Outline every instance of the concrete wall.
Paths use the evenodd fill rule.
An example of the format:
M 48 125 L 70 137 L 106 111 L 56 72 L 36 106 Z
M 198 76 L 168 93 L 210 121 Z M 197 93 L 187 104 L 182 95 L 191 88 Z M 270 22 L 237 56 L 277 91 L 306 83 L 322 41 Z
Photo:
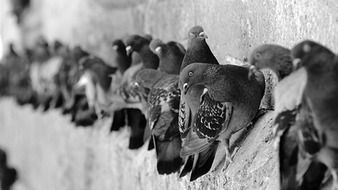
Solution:
M 303 39 L 315 39 L 338 52 L 338 3 L 334 0 L 194 0 L 59 0 L 34 0 L 21 31 L 15 33 L 12 18 L 5 16 L 1 17 L 2 35 L 5 40 L 12 38 L 27 45 L 39 34 L 43 34 L 50 40 L 59 39 L 72 45 L 79 44 L 103 58 L 110 63 L 112 59 L 110 44 L 113 39 L 135 33 L 150 33 L 165 40 L 177 40 L 184 43 L 187 30 L 196 23 L 202 25 L 209 37 L 208 42 L 219 61 L 224 63 L 228 54 L 241 59 L 247 56 L 251 48 L 262 43 L 277 43 L 289 47 Z M 88 129 L 75 128 L 55 110 L 46 114 L 32 111 L 29 107 L 19 108 L 10 99 L 0 101 L 0 145 L 8 149 L 12 164 L 18 168 L 22 177 L 16 189 L 42 190 L 47 189 L 55 190 L 64 189 L 98 189 L 102 190 L 121 189 L 266 189 L 276 189 L 278 176 L 277 175 L 276 154 L 272 147 L 271 136 L 271 113 L 260 120 L 248 137 L 244 139 L 240 148 L 228 170 L 215 174 L 207 175 L 191 184 L 185 179 L 178 179 L 176 175 L 166 176 L 157 176 L 155 168 L 154 152 L 146 152 L 144 148 L 138 151 L 127 151 L 127 130 L 112 134 L 108 133 L 108 121 L 103 121 L 96 124 L 94 128 Z M 9 9 L 2 8 L 2 13 Z

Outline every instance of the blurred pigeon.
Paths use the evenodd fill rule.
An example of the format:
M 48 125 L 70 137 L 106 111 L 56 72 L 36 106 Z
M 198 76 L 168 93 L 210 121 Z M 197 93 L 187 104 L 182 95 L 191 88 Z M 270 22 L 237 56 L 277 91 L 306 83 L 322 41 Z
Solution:
M 180 71 L 182 71 L 187 65 L 193 64 L 197 62 L 201 62 L 213 64 L 219 64 L 217 60 L 211 51 L 206 41 L 207 36 L 204 30 L 201 26 L 194 26 L 189 30 L 188 35 L 188 44 L 185 56 L 184 56 Z M 181 90 L 181 95 L 179 115 L 179 125 L 182 141 L 182 148 L 184 148 L 184 142 L 186 138 L 186 134 L 192 131 L 192 118 L 195 118 L 198 109 L 200 105 L 200 97 L 202 94 L 204 87 L 196 85 L 192 87 L 190 91 L 186 95 Z M 180 175 L 182 177 L 191 171 L 191 175 L 190 180 L 192 181 L 203 175 L 209 171 L 211 167 L 219 144 L 215 142 L 203 151 L 190 156 L 185 159 L 185 163 Z
M 303 93 L 306 82 L 306 74 L 304 69 L 293 70 L 296 69 L 293 64 L 290 50 L 282 46 L 271 44 L 265 44 L 255 48 L 251 54 L 250 63 L 258 69 L 271 69 L 278 77 L 280 81 L 274 89 L 275 107 L 275 120 L 277 140 L 279 144 L 280 177 L 281 189 L 294 189 L 302 187 L 306 187 L 310 184 L 304 184 L 313 176 L 317 177 L 317 183 L 312 183 L 311 188 L 318 189 L 321 184 L 322 177 L 326 172 L 325 168 L 321 167 L 322 170 L 313 171 L 310 166 L 313 165 L 319 165 L 315 162 L 311 162 L 310 158 L 301 152 L 307 152 L 313 154 L 314 149 L 318 146 L 318 138 L 314 132 L 313 120 L 307 104 L 303 102 Z M 307 138 L 300 138 L 302 136 Z
M 117 39 L 113 41 L 112 46 L 115 52 L 115 58 L 114 60 L 116 65 L 119 72 L 116 72 L 114 76 L 114 80 L 112 80 L 112 83 L 116 83 L 118 86 L 120 81 L 121 83 L 122 76 L 126 70 L 130 67 L 131 63 L 131 55 L 127 55 L 126 49 L 125 45 L 121 39 Z M 111 127 L 111 131 L 116 131 L 120 129 L 121 127 L 126 126 L 126 113 L 127 115 L 126 109 L 122 109 L 120 110 L 116 110 L 113 115 L 113 119 Z
M 131 63 L 131 58 L 130 54 L 129 57 L 127 54 L 126 47 L 122 40 L 118 39 L 113 41 L 112 46 L 116 54 L 115 58 L 115 62 L 118 69 L 121 73 L 122 74 L 130 67 Z
M 137 108 L 143 110 L 143 106 L 141 102 L 142 100 L 144 103 L 144 94 L 140 94 L 140 86 L 135 85 L 135 79 L 137 72 L 145 68 L 157 69 L 159 62 L 158 57 L 151 51 L 149 47 L 150 41 L 142 36 L 136 35 L 130 35 L 126 41 L 126 49 L 128 56 L 132 53 L 137 53 L 141 59 L 141 63 L 134 65 L 132 63 L 131 67 L 124 72 L 122 80 L 120 89 L 120 93 L 124 100 L 128 103 L 139 103 L 133 108 Z
M 203 151 L 215 141 L 220 141 L 225 146 L 226 160 L 231 161 L 231 155 L 229 151 L 229 141 L 232 134 L 250 125 L 252 120 L 256 117 L 265 89 L 265 84 L 264 75 L 258 71 L 254 72 L 253 76 L 248 79 L 249 68 L 233 65 L 214 65 L 203 63 L 195 63 L 187 66 L 181 71 L 180 78 L 180 83 L 183 84 L 182 90 L 185 95 L 190 91 L 192 86 L 201 85 L 205 87 L 203 93 L 200 97 L 200 106 L 197 110 L 196 116 L 193 122 L 193 131 L 189 131 L 186 135 L 186 140 L 182 150 L 181 154 L 186 156 Z
M 185 54 L 185 48 L 181 44 L 177 42 L 171 41 L 165 44 L 159 39 L 153 39 L 150 44 L 150 48 L 154 54 L 158 55 L 158 56 L 160 60 L 159 67 L 158 69 L 163 72 L 170 74 L 179 74 L 181 65 Z
M 315 159 L 328 167 L 333 179 L 333 189 L 338 189 L 338 165 L 336 161 L 338 157 L 338 130 L 337 126 L 338 122 L 336 115 L 338 112 L 337 100 L 338 94 L 337 81 L 338 83 L 338 58 L 332 51 L 320 44 L 309 40 L 306 40 L 296 45 L 292 50 L 292 55 L 295 61 L 300 61 L 297 66 L 306 69 L 307 80 L 303 95 L 305 103 L 306 102 L 313 113 L 313 122 L 320 141 L 320 150 L 315 155 Z
M 1 190 L 10 190 L 12 185 L 14 184 L 18 177 L 16 169 L 13 168 L 8 166 L 7 159 L 7 155 L 5 151 L 1 149 L 0 150 L 0 184 Z
M 80 77 L 81 73 L 79 64 L 78 64 L 81 59 L 85 57 L 89 56 L 89 53 L 83 50 L 80 46 L 77 46 L 69 50 L 68 55 L 65 55 L 62 64 L 58 73 L 56 77 L 56 80 L 61 91 L 61 93 L 65 102 L 63 106 L 63 113 L 65 114 L 71 112 L 71 106 L 72 108 L 75 101 L 75 96 L 76 92 L 75 88 L 74 88 Z
M 23 15 L 25 10 L 30 6 L 31 0 L 13 0 L 9 1 L 12 3 L 12 12 L 15 16 L 17 20 L 17 22 L 19 25 L 22 21 Z
M 90 107 L 95 109 L 96 113 L 100 116 L 108 111 L 107 108 L 111 103 L 110 97 L 111 75 L 116 72 L 117 68 L 107 65 L 101 58 L 90 56 L 85 58 L 80 61 L 80 65 L 84 73 L 79 81 L 78 86 L 85 85 L 86 94 L 88 101 Z
M 39 104 L 43 107 L 43 111 L 49 110 L 49 105 L 51 98 L 51 92 L 54 88 L 54 85 L 51 85 L 50 80 L 49 80 L 54 71 L 54 68 L 56 68 L 60 65 L 58 64 L 59 60 L 57 59 L 51 59 L 51 53 L 48 42 L 42 37 L 41 37 L 36 40 L 32 53 L 32 62 L 30 66 L 30 78 L 32 86 L 34 92 L 37 96 L 37 100 Z
M 144 68 L 151 68 L 155 69 L 158 67 L 159 61 L 158 57 L 153 53 L 152 52 L 149 47 L 150 41 L 150 40 L 138 35 L 133 35 L 129 37 L 126 42 L 126 48 L 127 54 L 131 54 L 133 52 L 137 52 L 140 56 L 142 61 L 143 67 Z
M 126 112 L 127 112 L 127 116 L 128 124 L 131 128 L 131 135 L 129 140 L 129 144 L 128 148 L 131 149 L 137 149 L 141 147 L 144 143 L 144 139 L 143 138 L 146 125 L 146 119 L 145 117 L 139 109 L 127 109 Z

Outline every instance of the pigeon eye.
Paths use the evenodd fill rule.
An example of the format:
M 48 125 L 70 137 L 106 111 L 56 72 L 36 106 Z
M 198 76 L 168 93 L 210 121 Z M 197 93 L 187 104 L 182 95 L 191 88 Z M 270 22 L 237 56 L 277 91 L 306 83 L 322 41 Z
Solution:
M 189 77 L 192 77 L 193 76 L 193 72 L 191 70 L 188 74 Z
M 261 58 L 261 54 L 260 53 L 256 53 L 255 55 L 255 59 L 260 59 Z

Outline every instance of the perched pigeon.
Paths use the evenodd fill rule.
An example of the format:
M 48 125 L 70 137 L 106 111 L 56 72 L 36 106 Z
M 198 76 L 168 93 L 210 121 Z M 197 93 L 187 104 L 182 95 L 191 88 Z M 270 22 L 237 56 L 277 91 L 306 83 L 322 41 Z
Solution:
M 69 55 L 66 55 L 64 59 L 60 68 L 60 70 L 56 77 L 56 80 L 58 84 L 65 102 L 63 106 L 63 113 L 65 114 L 71 112 L 71 108 L 75 102 L 75 98 L 76 92 L 75 88 L 74 88 L 80 77 L 81 73 L 79 65 L 79 61 L 83 58 L 89 56 L 89 53 L 83 50 L 80 46 L 76 46 L 69 51 Z
M 120 93 L 120 97 L 114 97 L 114 101 L 111 107 L 116 110 L 127 108 L 132 108 L 127 110 L 127 117 L 128 123 L 131 127 L 131 134 L 129 148 L 134 149 L 138 148 L 143 145 L 144 141 L 143 137 L 146 126 L 145 112 L 145 108 L 147 104 L 145 99 L 147 94 L 147 90 L 140 86 L 135 84 L 135 78 L 137 73 L 141 70 L 147 68 L 152 68 L 156 69 L 158 66 L 158 57 L 152 53 L 149 47 L 150 40 L 144 37 L 137 35 L 130 35 L 126 41 L 126 51 L 128 56 L 132 55 L 132 63 L 128 69 L 124 71 L 119 89 Z M 135 56 L 133 55 L 137 55 L 136 58 L 140 58 L 141 62 L 134 60 Z
M 103 113 L 107 112 L 107 108 L 111 103 L 110 97 L 111 75 L 116 72 L 117 68 L 112 67 L 106 64 L 101 58 L 89 56 L 80 61 L 80 66 L 84 72 L 78 84 L 80 85 L 83 84 L 85 85 L 87 99 L 90 107 L 95 109 L 95 110 L 99 117 Z
M 306 82 L 306 74 L 304 69 L 300 69 L 296 70 L 293 64 L 290 50 L 282 46 L 270 44 L 266 44 L 257 47 L 252 52 L 250 58 L 250 64 L 259 69 L 271 69 L 278 77 L 280 81 L 276 86 L 274 90 L 275 108 L 275 120 L 277 140 L 279 143 L 280 179 L 281 189 L 295 189 L 308 186 L 307 182 L 309 178 L 318 177 L 316 183 L 312 183 L 311 188 L 318 189 L 321 184 L 322 177 L 326 172 L 325 168 L 317 171 L 311 169 L 310 165 L 319 165 L 315 162 L 311 162 L 310 158 L 302 153 L 305 152 L 311 153 L 318 143 L 318 138 L 314 132 L 313 120 L 307 104 L 303 102 L 303 93 Z M 300 138 L 302 136 L 307 138 Z
M 252 77 L 248 78 L 249 68 L 233 65 L 214 65 L 203 63 L 195 63 L 185 67 L 181 72 L 180 77 L 180 83 L 183 84 L 182 90 L 185 95 L 190 91 L 192 87 L 200 85 L 204 86 L 204 91 L 200 98 L 200 106 L 197 111 L 196 117 L 194 117 L 192 129 L 194 132 L 190 131 L 190 133 L 186 134 L 187 142 L 182 150 L 182 155 L 189 155 L 203 151 L 215 141 L 219 141 L 225 145 L 226 159 L 231 161 L 231 156 L 229 150 L 229 141 L 232 134 L 248 126 L 258 113 L 259 108 L 265 89 L 265 84 L 264 75 L 257 70 Z
M 70 108 L 69 110 L 70 112 L 71 117 L 71 121 L 75 123 L 76 126 L 80 126 L 85 127 L 92 126 L 97 119 L 98 119 L 96 114 L 94 110 L 89 108 L 88 102 L 86 96 L 83 94 L 77 94 L 75 95 L 74 96 L 74 102 Z
M 122 40 L 118 39 L 113 41 L 112 46 L 115 52 L 115 60 L 114 60 L 119 72 L 115 72 L 117 73 L 113 76 L 115 80 L 112 80 L 112 83 L 117 83 L 115 84 L 119 85 L 120 80 L 119 80 L 127 69 L 131 66 L 131 57 L 132 56 L 128 55 L 127 56 L 126 47 Z M 116 131 L 118 130 L 122 127 L 127 125 L 126 121 L 127 117 L 127 111 L 126 109 L 122 109 L 120 110 L 116 110 L 113 115 L 113 120 L 110 131 Z
M 338 58 L 332 51 L 320 44 L 309 40 L 306 40 L 296 45 L 292 50 L 292 55 L 296 61 L 300 61 L 297 66 L 305 69 L 307 76 L 306 85 L 304 91 L 304 101 L 306 102 L 313 113 L 313 122 L 320 141 L 320 149 L 315 155 L 315 159 L 328 167 L 333 179 L 333 189 L 338 189 L 338 165 L 336 161 L 338 157 L 338 127 L 337 129 L 338 119 L 337 117 L 338 109 L 337 103 L 338 99 L 338 89 L 337 85 L 338 79 Z
M 211 51 L 206 41 L 207 36 L 202 27 L 200 26 L 194 26 L 189 30 L 188 35 L 188 44 L 187 48 L 186 53 L 183 59 L 180 71 L 182 71 L 185 67 L 189 65 L 197 62 L 201 62 L 213 64 L 218 64 L 217 60 Z M 180 107 L 179 114 L 179 126 L 181 134 L 183 149 L 186 138 L 186 133 L 192 132 L 192 119 L 195 118 L 198 109 L 200 105 L 200 97 L 202 94 L 204 87 L 202 86 L 193 86 L 190 91 L 186 95 L 181 91 Z M 219 144 L 215 142 L 203 151 L 190 156 L 185 159 L 185 163 L 180 175 L 181 177 L 186 175 L 187 173 L 191 172 L 190 180 L 192 181 L 203 175 L 209 171 L 213 163 L 214 158 Z
M 21 23 L 23 18 L 24 18 L 24 12 L 28 7 L 29 9 L 30 3 L 31 5 L 31 0 L 12 0 L 10 1 L 12 5 L 12 12 L 15 16 L 17 20 L 18 25 L 19 24 Z
M 127 114 L 127 118 L 128 124 L 131 128 L 131 136 L 130 136 L 128 148 L 131 149 L 137 149 L 141 147 L 144 143 L 144 133 L 146 126 L 146 119 L 145 117 L 139 109 L 126 109 Z
M 0 150 L 0 184 L 1 190 L 10 190 L 12 185 L 14 184 L 18 177 L 16 169 L 13 168 L 8 166 L 6 152 L 1 149 Z
M 129 55 L 127 55 L 126 47 L 122 40 L 118 39 L 113 41 L 112 46 L 114 50 L 116 55 L 115 56 L 115 62 L 118 69 L 122 74 L 130 67 L 131 63 L 131 56 Z
M 167 43 L 163 43 L 160 39 L 153 39 L 150 44 L 150 48 L 154 54 L 155 53 L 159 57 L 160 61 L 158 70 L 170 74 L 179 74 L 181 65 L 185 54 L 185 48 L 181 44 L 177 42 L 171 41 Z
M 131 67 L 124 72 L 122 80 L 120 89 L 120 93 L 126 103 L 139 103 L 133 108 L 137 108 L 143 110 L 145 105 L 141 103 L 141 101 L 145 102 L 144 98 L 145 94 L 143 93 L 145 89 L 135 84 L 135 79 L 137 72 L 145 68 L 157 69 L 159 64 L 159 60 L 157 56 L 151 51 L 149 47 L 150 41 L 142 36 L 136 35 L 130 35 L 126 41 L 126 48 L 127 54 L 136 53 L 140 56 L 141 62 L 134 65 L 132 63 Z M 140 94 L 140 90 L 143 92 Z M 124 106 L 128 108 L 128 105 Z
M 169 174 L 178 171 L 182 164 L 182 160 L 180 156 L 181 142 L 178 126 L 178 113 L 180 97 L 180 91 L 178 87 L 178 75 L 169 74 L 158 70 L 150 69 L 143 69 L 136 75 L 136 81 L 141 85 L 150 89 L 147 99 L 149 106 L 148 111 L 148 121 L 151 131 L 151 137 L 154 143 L 158 161 L 157 164 L 157 169 L 160 174 Z M 162 59 L 160 56 L 160 66 L 162 63 Z M 180 68 L 180 64 L 176 64 L 176 67 Z

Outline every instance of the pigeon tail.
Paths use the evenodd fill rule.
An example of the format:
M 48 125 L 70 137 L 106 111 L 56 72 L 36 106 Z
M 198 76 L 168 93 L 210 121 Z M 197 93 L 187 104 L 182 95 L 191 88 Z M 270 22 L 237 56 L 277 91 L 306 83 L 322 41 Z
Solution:
M 182 170 L 181 171 L 179 176 L 180 178 L 185 176 L 186 175 L 192 170 L 194 162 L 194 155 L 189 156 L 187 157 Z
M 129 141 L 129 149 L 136 149 L 140 147 L 144 144 L 144 133 L 146 126 L 147 123 L 145 117 L 140 110 L 136 109 L 129 109 L 127 110 L 128 118 L 128 125 L 130 125 L 131 129 L 131 135 Z
M 216 153 L 218 146 L 218 142 L 216 142 L 216 141 L 211 144 L 203 151 L 199 153 L 197 157 L 194 158 L 198 160 L 196 160 L 194 161 L 194 165 L 191 174 L 190 181 L 193 181 L 207 173 L 208 173 L 212 166 Z
M 110 130 L 110 132 L 114 131 L 118 131 L 121 128 L 126 125 L 126 113 L 125 109 L 120 110 L 116 111 L 114 113 L 112 124 Z
M 283 133 L 280 138 L 279 150 L 280 174 L 280 180 L 281 190 L 285 190 L 294 189 L 297 187 L 297 171 L 298 155 L 299 151 L 297 143 L 297 135 L 295 131 L 289 130 L 292 128 L 288 127 Z
M 157 138 L 157 137 L 153 136 L 156 149 L 157 159 L 158 159 L 157 164 L 157 169 L 159 174 L 170 174 L 179 171 L 180 168 L 183 163 L 182 159 L 180 156 L 181 141 L 179 137 L 173 138 L 172 140 L 168 141 L 162 141 Z

